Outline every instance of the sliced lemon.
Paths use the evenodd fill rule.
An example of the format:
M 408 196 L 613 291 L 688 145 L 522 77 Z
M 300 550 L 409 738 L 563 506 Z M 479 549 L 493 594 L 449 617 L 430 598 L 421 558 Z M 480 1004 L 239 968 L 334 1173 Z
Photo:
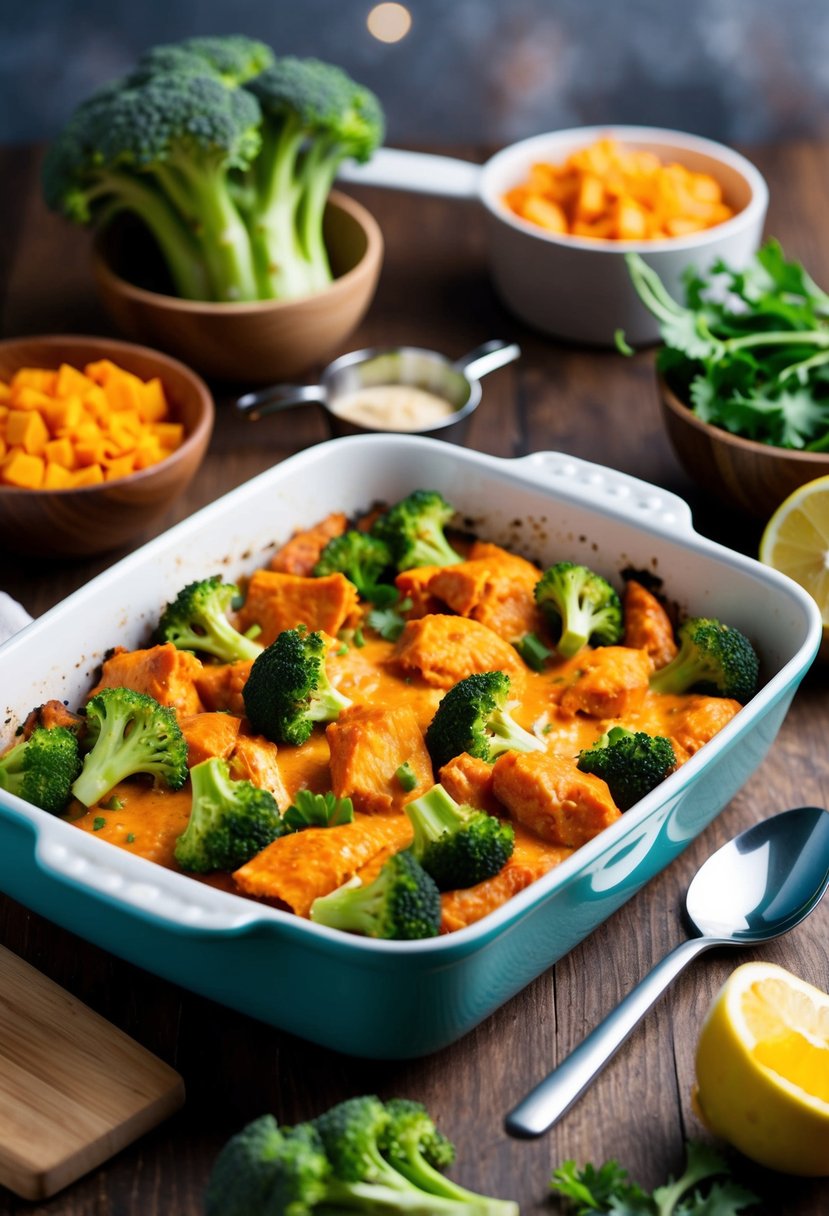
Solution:
M 829 476 L 824 476 L 807 483 L 800 487 L 781 503 L 769 520 L 761 539 L 759 555 L 762 562 L 787 575 L 808 591 L 817 602 L 825 625 L 829 624 Z
M 695 1107 L 710 1130 L 762 1165 L 783 1172 L 807 1176 L 829 1176 L 829 996 L 777 965 L 753 961 L 737 968 L 717 995 L 703 1022 L 697 1045 Z

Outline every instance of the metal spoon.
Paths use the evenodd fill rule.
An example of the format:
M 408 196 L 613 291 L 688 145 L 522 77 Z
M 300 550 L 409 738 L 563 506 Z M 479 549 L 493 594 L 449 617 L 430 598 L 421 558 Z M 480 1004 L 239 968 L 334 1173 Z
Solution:
M 686 912 L 693 928 L 700 935 L 680 944 L 585 1038 L 579 1046 L 505 1117 L 507 1133 L 520 1138 L 536 1137 L 556 1123 L 581 1095 L 676 976 L 701 952 L 717 946 L 744 946 L 764 942 L 789 931 L 813 911 L 829 885 L 829 813 L 822 808 L 804 807 L 785 811 L 751 827 L 715 852 L 696 873 L 686 893 Z

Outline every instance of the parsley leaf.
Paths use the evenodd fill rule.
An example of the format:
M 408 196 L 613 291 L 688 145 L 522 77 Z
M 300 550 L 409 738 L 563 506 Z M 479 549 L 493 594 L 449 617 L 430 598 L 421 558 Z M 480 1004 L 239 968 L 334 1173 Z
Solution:
M 310 827 L 332 827 L 352 822 L 354 817 L 353 804 L 350 798 L 338 798 L 331 792 L 316 794 L 306 789 L 298 790 L 292 804 L 282 815 L 284 825 L 291 831 L 301 831 Z

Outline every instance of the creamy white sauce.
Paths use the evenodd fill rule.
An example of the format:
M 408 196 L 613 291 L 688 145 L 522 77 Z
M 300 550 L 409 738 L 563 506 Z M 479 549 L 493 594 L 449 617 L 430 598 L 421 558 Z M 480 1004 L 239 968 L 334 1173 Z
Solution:
M 333 401 L 330 406 L 332 413 L 345 420 L 358 425 L 378 430 L 419 431 L 435 426 L 457 411 L 451 402 L 437 395 L 411 385 L 388 384 L 361 388 L 344 394 Z

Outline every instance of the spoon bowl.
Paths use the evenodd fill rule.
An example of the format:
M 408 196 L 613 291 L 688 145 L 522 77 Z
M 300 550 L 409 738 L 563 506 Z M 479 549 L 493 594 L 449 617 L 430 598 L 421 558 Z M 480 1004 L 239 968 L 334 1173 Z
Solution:
M 677 975 L 699 954 L 715 946 L 746 946 L 769 941 L 791 930 L 816 908 L 829 885 L 829 814 L 824 808 L 802 807 L 777 814 L 745 830 L 708 858 L 691 881 L 686 896 L 686 915 L 696 935 L 679 945 L 591 1032 L 566 1060 L 535 1087 L 505 1118 L 506 1132 L 520 1138 L 534 1137 L 549 1129 L 566 1113 L 610 1059 Z

